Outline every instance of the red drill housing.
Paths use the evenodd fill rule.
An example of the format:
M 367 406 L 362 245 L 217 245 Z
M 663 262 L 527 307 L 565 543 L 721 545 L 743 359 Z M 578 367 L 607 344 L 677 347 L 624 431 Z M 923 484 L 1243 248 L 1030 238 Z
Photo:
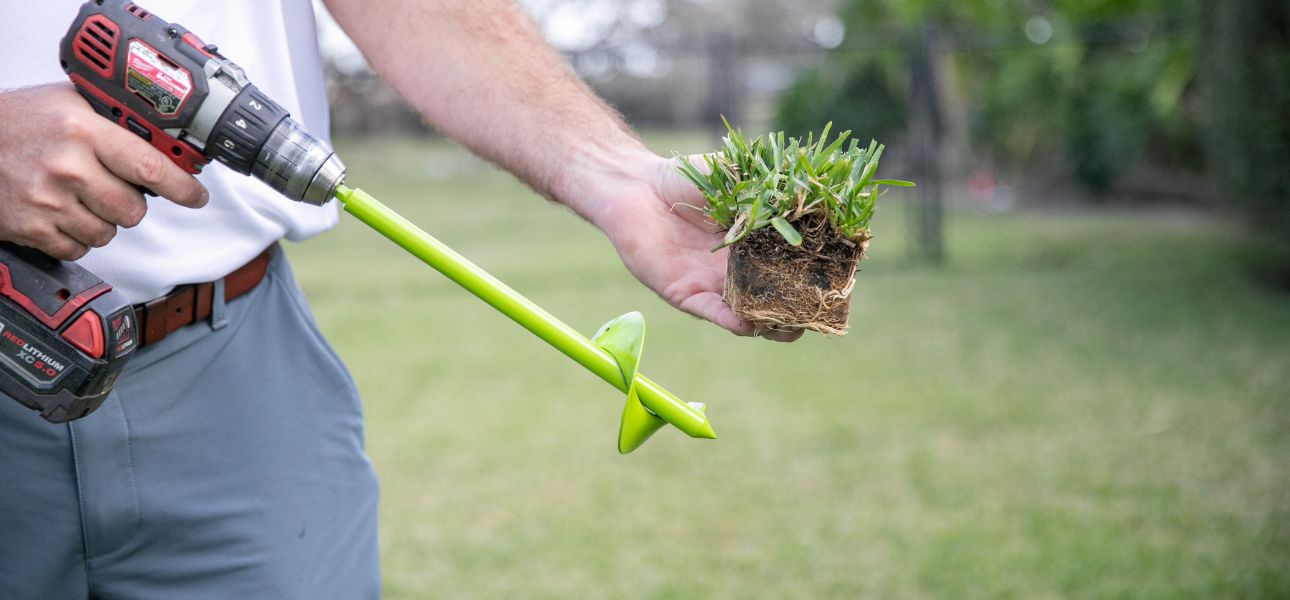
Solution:
M 194 121 L 200 104 L 210 92 L 203 66 L 212 55 L 197 37 L 180 26 L 163 20 L 133 3 L 105 1 L 86 3 L 63 41 L 61 65 L 77 88 L 98 113 L 143 138 L 189 173 L 197 174 L 210 159 L 191 141 L 175 137 Z

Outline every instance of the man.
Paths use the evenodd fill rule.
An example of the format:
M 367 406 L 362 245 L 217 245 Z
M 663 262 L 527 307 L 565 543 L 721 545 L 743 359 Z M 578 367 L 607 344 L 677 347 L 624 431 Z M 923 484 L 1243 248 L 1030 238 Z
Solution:
M 355 386 L 318 332 L 275 242 L 309 238 L 336 223 L 336 205 L 320 208 L 286 201 L 260 183 L 215 165 L 193 179 L 143 141 L 95 114 L 67 83 L 57 63 L 57 44 L 78 9 L 78 0 L 49 0 L 0 8 L 0 33 L 7 42 L 0 68 L 0 205 L 0 237 L 81 263 L 144 308 L 145 325 L 164 334 L 148 336 L 104 406 L 83 420 L 55 427 L 9 399 L 0 400 L 0 598 L 357 598 L 378 596 L 375 478 L 362 448 L 361 416 Z M 330 0 L 329 7 L 378 72 L 436 127 L 605 231 L 630 272 L 676 307 L 744 336 L 753 331 L 720 300 L 725 255 L 708 253 L 713 232 L 693 211 L 671 210 L 678 203 L 699 204 L 702 199 L 576 78 L 511 0 Z M 201 2 L 189 1 L 143 3 L 208 40 L 245 68 L 251 79 L 316 134 L 326 135 L 327 113 L 310 0 Z M 134 188 L 140 184 L 164 197 L 146 200 Z

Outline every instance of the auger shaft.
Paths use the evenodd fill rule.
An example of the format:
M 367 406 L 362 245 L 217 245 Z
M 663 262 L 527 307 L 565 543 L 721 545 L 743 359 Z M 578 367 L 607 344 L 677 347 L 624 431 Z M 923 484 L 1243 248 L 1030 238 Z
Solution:
M 590 340 L 481 268 L 361 190 L 340 186 L 335 193 L 345 210 L 485 302 L 621 391 L 627 393 L 631 383 L 625 379 L 617 360 Z M 691 437 L 715 439 L 715 435 L 707 416 L 642 375 L 637 375 L 635 382 L 641 404 Z

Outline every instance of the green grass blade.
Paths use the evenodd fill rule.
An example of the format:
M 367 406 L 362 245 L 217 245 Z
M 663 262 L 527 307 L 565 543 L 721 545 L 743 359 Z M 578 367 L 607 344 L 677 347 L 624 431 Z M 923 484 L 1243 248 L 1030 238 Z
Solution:
M 789 244 L 796 247 L 802 244 L 802 237 L 795 227 L 782 217 L 775 217 L 770 220 L 771 224 Z
M 700 189 L 707 203 L 705 213 L 728 233 L 720 248 L 741 240 L 756 229 L 772 226 L 790 243 L 801 244 L 801 235 L 790 222 L 806 215 L 820 215 L 841 232 L 851 234 L 865 229 L 872 214 L 877 190 L 883 186 L 910 187 L 912 183 L 900 180 L 874 178 L 884 147 L 874 139 L 865 147 L 846 130 L 829 139 L 832 123 L 801 138 L 788 137 L 782 130 L 750 139 L 722 116 L 726 132 L 718 152 L 703 156 L 710 172 L 704 173 L 699 165 L 681 163 L 677 170 Z

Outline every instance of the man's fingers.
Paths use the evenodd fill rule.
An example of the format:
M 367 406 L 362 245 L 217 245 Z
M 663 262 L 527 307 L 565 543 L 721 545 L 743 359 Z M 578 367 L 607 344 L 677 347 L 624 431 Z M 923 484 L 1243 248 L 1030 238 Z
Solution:
M 82 204 L 94 214 L 103 220 L 122 227 L 129 228 L 138 225 L 147 212 L 147 202 L 140 191 L 111 174 L 106 169 L 100 167 L 99 171 L 86 177 L 82 185 L 77 186 L 76 192 Z
M 712 292 L 701 292 L 683 300 L 679 306 L 681 310 L 712 322 L 740 336 L 755 336 L 778 342 L 792 342 L 801 338 L 804 332 L 801 328 L 785 330 L 764 328 L 755 328 L 753 324 L 738 317 L 721 298 L 719 294 Z
M 40 250 L 52 257 L 61 260 L 72 261 L 80 259 L 89 252 L 89 247 L 78 242 L 69 236 L 60 232 L 59 234 L 49 239 L 39 246 Z
M 119 178 L 135 185 L 143 187 L 177 204 L 193 208 L 204 206 L 208 198 L 206 190 L 195 178 L 178 167 L 165 155 L 140 138 L 104 120 L 103 134 L 96 137 L 95 152 L 100 162 Z
M 705 319 L 738 335 L 749 336 L 753 334 L 753 326 L 735 315 L 717 293 L 708 291 L 695 294 L 681 301 L 678 308 L 692 315 Z
M 48 219 L 40 222 L 29 222 L 22 230 L 21 234 L 15 235 L 9 240 L 24 246 L 35 248 L 52 257 L 62 260 L 76 260 L 88 253 L 89 247 L 74 239 Z
M 58 228 L 61 232 L 81 245 L 94 248 L 106 246 L 116 234 L 116 226 L 100 218 L 79 202 L 75 202 L 64 209 L 58 223 Z
M 792 342 L 801 338 L 804 333 L 804 329 L 790 329 L 788 330 L 763 328 L 757 331 L 753 334 L 768 340 L 780 342 Z

